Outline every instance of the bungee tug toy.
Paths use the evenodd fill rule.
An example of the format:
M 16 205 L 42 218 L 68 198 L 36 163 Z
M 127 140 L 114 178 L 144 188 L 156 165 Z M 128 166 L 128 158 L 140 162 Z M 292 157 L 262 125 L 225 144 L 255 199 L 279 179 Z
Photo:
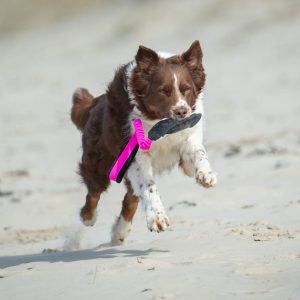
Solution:
M 137 152 L 140 148 L 144 151 L 149 151 L 153 142 L 159 139 L 164 137 L 165 135 L 175 133 L 182 130 L 193 127 L 200 121 L 201 117 L 201 113 L 195 113 L 187 118 L 179 120 L 172 118 L 167 118 L 160 121 L 151 128 L 148 133 L 148 137 L 145 137 L 145 134 L 141 119 L 136 119 L 132 121 L 135 131 L 119 155 L 110 172 L 109 176 L 110 180 L 115 181 L 119 184 L 122 180 L 124 175 L 134 159 Z

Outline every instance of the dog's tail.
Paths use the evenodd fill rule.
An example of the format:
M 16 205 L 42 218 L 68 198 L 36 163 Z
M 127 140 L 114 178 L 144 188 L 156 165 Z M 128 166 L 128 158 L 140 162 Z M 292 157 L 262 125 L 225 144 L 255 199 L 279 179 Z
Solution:
M 73 100 L 73 105 L 71 111 L 71 119 L 72 121 L 80 131 L 83 131 L 84 127 L 88 120 L 89 116 L 90 109 L 92 105 L 94 97 L 90 94 L 88 90 L 84 88 L 78 88 L 74 91 L 72 102 Z

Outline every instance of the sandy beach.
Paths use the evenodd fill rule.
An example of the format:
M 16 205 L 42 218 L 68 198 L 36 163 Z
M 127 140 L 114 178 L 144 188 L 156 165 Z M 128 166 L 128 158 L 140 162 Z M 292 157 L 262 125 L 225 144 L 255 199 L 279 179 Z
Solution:
M 6 15 L 5 30 L 0 30 L 0 139 L 0 299 L 10 300 L 45 299 L 196 299 L 300 299 L 300 69 L 300 1 L 233 1 L 103 1 L 91 1 L 82 10 L 78 1 L 70 13 L 67 3 L 58 17 L 39 17 L 12 27 Z M 109 244 L 111 227 L 120 210 L 124 192 L 123 185 L 113 184 L 99 202 L 97 223 L 92 227 L 84 227 L 79 220 L 79 209 L 83 205 L 86 190 L 76 172 L 81 153 L 81 139 L 69 116 L 72 92 L 79 86 L 87 87 L 95 96 L 103 93 L 117 66 L 132 60 L 140 44 L 159 50 L 180 53 L 187 49 L 194 39 L 199 39 L 203 49 L 207 79 L 205 103 L 206 118 L 205 138 L 210 160 L 218 176 L 218 186 L 213 189 L 204 189 L 175 169 L 157 179 L 163 202 L 171 222 L 170 230 L 160 234 L 148 232 L 144 213 L 141 204 L 134 220 L 133 232 L 122 246 L 113 247 Z M 33 10 L 37 2 L 32 1 Z

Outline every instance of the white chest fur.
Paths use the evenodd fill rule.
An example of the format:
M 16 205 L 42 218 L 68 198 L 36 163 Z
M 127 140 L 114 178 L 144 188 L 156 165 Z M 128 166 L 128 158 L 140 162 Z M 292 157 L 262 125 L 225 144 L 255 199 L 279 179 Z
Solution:
M 192 134 L 195 130 L 194 128 L 192 129 L 187 129 L 177 133 L 166 136 L 157 141 L 153 142 L 152 146 L 149 152 L 151 158 L 153 171 L 156 174 L 166 171 L 171 169 L 179 163 L 180 159 L 181 148 L 185 145 L 188 139 Z

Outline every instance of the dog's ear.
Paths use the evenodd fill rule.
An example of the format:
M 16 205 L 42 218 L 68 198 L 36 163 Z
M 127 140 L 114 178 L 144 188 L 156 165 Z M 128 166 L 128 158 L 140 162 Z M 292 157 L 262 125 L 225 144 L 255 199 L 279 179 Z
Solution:
M 148 48 L 140 45 L 137 53 L 135 57 L 136 61 L 138 66 L 141 70 L 146 72 L 149 71 L 150 67 L 158 65 L 159 61 L 159 57 L 157 53 L 151 49 Z
M 200 44 L 198 40 L 194 41 L 188 50 L 181 55 L 182 58 L 184 63 L 185 64 L 191 69 L 195 69 L 201 65 L 202 63 L 202 59 L 203 55 L 202 50 Z

